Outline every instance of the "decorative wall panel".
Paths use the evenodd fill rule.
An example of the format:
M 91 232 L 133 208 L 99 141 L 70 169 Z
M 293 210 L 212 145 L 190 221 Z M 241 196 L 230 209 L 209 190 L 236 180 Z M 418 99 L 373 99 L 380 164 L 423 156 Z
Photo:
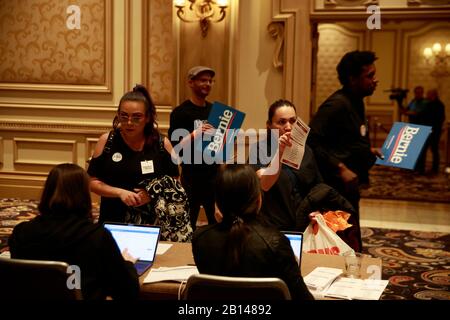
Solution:
M 148 17 L 143 20 L 148 24 L 143 28 L 147 28 L 143 39 L 145 55 L 143 55 L 144 59 L 143 64 L 146 74 L 144 77 L 156 105 L 161 106 L 171 106 L 173 103 L 174 90 L 173 89 L 173 75 L 174 59 L 172 25 L 172 1 L 162 0 L 150 0 L 144 7 L 145 13 Z
M 29 86 L 33 84 L 64 85 L 109 85 L 109 37 L 107 33 L 107 19 L 110 24 L 111 17 L 106 15 L 111 5 L 109 0 L 79 0 L 75 3 L 69 0 L 52 0 L 48 1 L 34 0 L 11 1 L 5 0 L 0 0 L 0 88 L 5 87 L 1 84 L 25 84 Z M 73 18 L 74 11 L 68 11 L 68 7 L 74 4 L 79 7 L 79 27 L 70 24 Z
M 23 138 L 14 138 L 14 164 L 43 165 L 56 165 L 63 162 L 76 163 L 77 158 L 76 149 L 76 140 L 59 140 L 45 139 Z
M 317 59 L 317 68 L 316 105 L 314 110 L 317 110 L 318 106 L 331 94 L 341 86 L 337 77 L 336 67 L 341 58 L 346 52 L 363 48 L 364 31 L 352 31 L 337 25 L 329 24 L 321 24 L 318 29 L 319 33 L 319 49 Z

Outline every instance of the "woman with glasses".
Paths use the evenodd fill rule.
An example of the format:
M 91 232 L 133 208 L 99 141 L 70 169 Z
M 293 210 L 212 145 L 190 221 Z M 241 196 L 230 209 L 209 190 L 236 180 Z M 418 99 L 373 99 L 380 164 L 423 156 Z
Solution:
M 90 186 L 92 191 L 101 196 L 101 201 L 99 222 L 109 221 L 120 222 L 132 222 L 129 208 L 138 208 L 150 202 L 148 194 L 138 183 L 164 175 L 179 176 L 178 166 L 173 163 L 170 155 L 172 148 L 170 141 L 166 138 L 161 138 L 156 121 L 156 108 L 146 88 L 141 85 L 136 85 L 132 91 L 128 92 L 121 98 L 117 113 L 114 119 L 112 131 L 101 136 L 95 148 L 93 156 L 89 164 L 88 172 L 91 178 Z

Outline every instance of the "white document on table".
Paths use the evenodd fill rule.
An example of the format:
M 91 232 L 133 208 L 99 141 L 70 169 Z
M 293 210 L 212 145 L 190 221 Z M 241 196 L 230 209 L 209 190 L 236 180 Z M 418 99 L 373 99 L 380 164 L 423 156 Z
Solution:
M 11 258 L 11 256 L 10 251 L 5 251 L 1 253 L 0 252 L 0 257 L 5 258 Z
M 325 267 L 316 267 L 314 270 L 304 277 L 304 281 L 308 288 L 312 291 L 316 291 L 321 292 L 328 288 L 331 284 L 338 277 L 343 273 L 342 269 Z
M 308 125 L 305 123 L 298 117 L 295 123 L 293 124 L 291 132 L 291 146 L 286 146 L 281 159 L 281 163 L 285 164 L 299 170 L 304 155 L 306 142 L 310 129 Z
M 161 255 L 165 253 L 171 246 L 172 248 L 172 244 L 167 243 L 163 243 L 159 242 L 158 245 L 156 253 L 156 255 Z
M 177 267 L 162 267 L 154 269 L 152 268 L 146 277 L 143 282 L 146 283 L 150 283 L 166 281 L 172 281 L 181 282 L 187 280 L 190 276 L 195 274 L 199 274 L 198 270 L 196 266 L 179 266 Z
M 362 279 L 357 279 L 342 277 L 338 277 L 328 288 L 324 293 L 324 296 L 331 297 L 346 299 L 369 300 L 379 300 L 384 290 L 390 281 L 386 280 Z

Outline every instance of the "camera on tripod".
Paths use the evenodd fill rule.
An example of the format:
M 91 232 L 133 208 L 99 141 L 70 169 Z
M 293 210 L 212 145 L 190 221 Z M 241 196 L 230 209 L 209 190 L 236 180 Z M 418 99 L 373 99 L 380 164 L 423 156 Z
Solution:
M 389 99 L 394 100 L 396 100 L 397 103 L 400 108 L 403 108 L 403 100 L 406 98 L 407 94 L 410 91 L 407 89 L 398 88 L 395 88 L 387 90 L 383 91 L 385 92 L 391 92 L 390 96 L 389 94 Z
M 407 89 L 397 88 L 393 88 L 395 89 L 385 90 L 385 92 L 391 92 L 390 96 L 388 97 L 392 100 L 400 100 L 400 101 L 406 98 L 407 94 L 410 91 Z

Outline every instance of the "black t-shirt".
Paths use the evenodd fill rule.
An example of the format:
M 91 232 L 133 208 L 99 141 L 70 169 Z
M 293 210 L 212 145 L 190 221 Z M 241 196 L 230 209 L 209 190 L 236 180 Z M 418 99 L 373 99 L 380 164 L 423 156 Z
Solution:
M 206 106 L 202 107 L 196 105 L 189 100 L 187 100 L 173 110 L 170 116 L 170 127 L 168 133 L 173 146 L 176 147 L 183 137 L 190 133 L 199 126 L 202 121 L 207 120 L 212 107 L 211 102 L 206 102 Z M 183 175 L 188 175 L 215 176 L 218 166 L 217 164 L 194 164 L 194 153 L 199 151 L 194 146 L 193 140 L 191 143 L 191 159 L 190 164 L 184 162 L 182 149 L 179 153 L 179 155 L 182 160 Z M 176 138 L 174 134 L 178 128 L 186 130 Z
M 152 145 L 145 144 L 143 151 L 134 151 L 126 144 L 119 131 L 116 129 L 109 152 L 103 150 L 102 154 L 96 158 L 91 159 L 88 170 L 88 174 L 111 186 L 120 188 L 132 191 L 136 188 L 143 188 L 138 184 L 144 180 L 151 179 L 164 175 L 178 176 L 178 166 L 171 161 L 171 156 L 165 149 L 161 150 L 161 146 L 159 141 Z M 124 222 L 127 209 L 127 206 L 118 198 L 112 198 L 102 197 L 100 209 L 100 222 L 109 221 Z M 151 167 L 141 167 L 145 160 Z
M 281 167 L 281 171 L 278 179 L 272 187 L 263 194 L 263 201 L 261 211 L 266 218 L 280 230 L 292 230 L 296 229 L 298 204 L 305 198 L 313 187 L 322 182 L 322 179 L 312 151 L 308 146 L 305 146 L 305 152 L 299 169 L 298 170 L 280 163 Z M 267 166 L 277 150 L 271 151 L 271 144 L 266 141 L 262 141 L 257 144 L 250 147 L 251 152 L 258 155 L 256 164 L 252 164 L 256 171 Z M 261 152 L 260 147 L 265 147 L 267 151 Z M 305 220 L 307 220 L 307 214 L 305 214 Z

